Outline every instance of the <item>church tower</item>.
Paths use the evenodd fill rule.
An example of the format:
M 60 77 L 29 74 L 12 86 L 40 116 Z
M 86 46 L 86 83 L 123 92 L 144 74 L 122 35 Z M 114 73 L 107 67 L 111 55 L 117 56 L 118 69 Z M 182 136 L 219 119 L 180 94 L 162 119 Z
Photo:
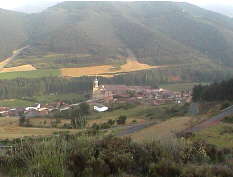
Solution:
M 98 86 L 99 88 L 97 77 L 97 75 L 95 79 L 93 82 L 93 93 L 97 91 L 98 91 Z

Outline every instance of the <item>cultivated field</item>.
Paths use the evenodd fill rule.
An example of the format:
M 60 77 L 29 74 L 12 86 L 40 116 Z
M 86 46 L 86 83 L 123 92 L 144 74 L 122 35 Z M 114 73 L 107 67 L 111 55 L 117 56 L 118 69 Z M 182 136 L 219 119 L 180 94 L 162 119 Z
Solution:
M 127 50 L 129 55 L 128 60 L 127 58 L 127 63 L 119 67 L 120 68 L 115 68 L 114 66 L 108 65 L 96 66 L 90 67 L 72 68 L 61 68 L 61 76 L 69 76 L 73 77 L 84 76 L 92 76 L 97 75 L 105 77 L 112 77 L 121 73 L 125 73 L 133 71 L 150 69 L 155 68 L 162 67 L 164 66 L 152 66 L 145 64 L 139 63 L 130 50 Z
M 96 66 L 90 67 L 72 68 L 61 68 L 61 76 L 79 77 L 80 76 L 93 76 L 97 75 L 105 77 L 112 77 L 121 73 L 125 73 L 133 71 L 142 70 L 161 67 L 162 66 L 150 66 L 146 64 L 142 64 L 134 60 L 128 59 L 127 60 L 127 64 L 122 65 L 117 71 L 114 67 L 115 66 L 108 65 Z M 114 71 L 110 71 L 114 69 L 116 71 L 112 72 Z
M 29 65 L 15 66 L 17 67 L 3 68 L 0 72 L 1 73 L 9 72 L 24 71 L 29 71 L 36 70 L 36 68 L 31 65 L 27 64 Z
M 7 72 L 3 73 L 0 72 L 0 78 L 3 79 L 11 79 L 20 77 L 27 78 L 36 78 L 45 77 L 56 76 L 60 76 L 60 69 L 38 69 L 38 70 L 22 71 Z
M 50 135 L 54 132 L 66 131 L 75 132 L 79 131 L 81 130 L 69 129 L 43 128 L 23 127 L 18 126 L 19 122 L 19 118 L 17 117 L 0 117 L 0 139 L 4 139 L 8 138 L 9 139 L 18 138 L 26 136 L 39 136 Z M 55 121 L 55 119 L 39 118 L 31 118 L 30 121 L 33 125 L 37 125 L 38 127 L 41 123 L 42 127 L 44 126 L 44 121 L 46 121 L 46 122 L 45 126 L 49 126 L 51 120 Z M 70 120 L 61 120 L 63 121 L 59 124 L 70 123 Z
M 69 76 L 74 77 L 85 76 L 83 75 L 87 76 L 91 76 L 100 75 L 104 73 L 110 73 L 109 70 L 115 67 L 111 66 L 112 65 L 103 65 L 101 66 L 86 67 L 76 68 L 61 68 L 61 76 Z

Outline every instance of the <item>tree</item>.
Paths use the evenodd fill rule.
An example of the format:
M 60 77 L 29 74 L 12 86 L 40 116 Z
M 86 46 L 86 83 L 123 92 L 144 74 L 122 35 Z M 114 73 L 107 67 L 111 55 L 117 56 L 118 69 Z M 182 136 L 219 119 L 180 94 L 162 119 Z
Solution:
M 83 114 L 85 115 L 89 114 L 90 105 L 89 107 L 89 105 L 85 103 L 81 103 L 79 106 L 80 109 Z
M 120 125 L 125 124 L 127 117 L 127 116 L 122 115 L 120 116 L 116 119 L 117 124 Z
M 23 126 L 23 125 L 26 121 L 26 119 L 23 111 L 21 112 L 19 112 L 19 126 Z
M 79 113 L 79 116 L 77 117 L 73 117 L 71 120 L 71 126 L 74 128 L 84 128 L 85 127 L 87 123 L 86 118 L 82 117 Z

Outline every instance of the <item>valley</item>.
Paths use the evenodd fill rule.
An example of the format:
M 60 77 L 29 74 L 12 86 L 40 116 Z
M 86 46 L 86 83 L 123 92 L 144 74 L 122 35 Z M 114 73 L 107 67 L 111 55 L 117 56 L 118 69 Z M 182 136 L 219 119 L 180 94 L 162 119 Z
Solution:
M 39 176 L 61 177 L 96 176 L 143 176 L 192 177 L 196 176 L 211 177 L 233 176 L 233 63 L 233 19 L 185 2 L 170 2 L 150 1 L 120 2 L 72 1 L 68 2 L 60 2 L 38 13 L 29 14 L 0 9 L 1 26 L 0 31 L 0 167 L 0 176 L 26 177 Z

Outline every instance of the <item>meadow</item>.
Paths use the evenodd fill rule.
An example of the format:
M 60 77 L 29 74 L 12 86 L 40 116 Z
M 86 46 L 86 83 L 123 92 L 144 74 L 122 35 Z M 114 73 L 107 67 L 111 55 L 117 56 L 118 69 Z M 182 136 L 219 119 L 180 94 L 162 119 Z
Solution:
M 28 98 L 17 99 L 1 100 L 0 101 L 0 107 L 27 107 L 35 105 L 35 103 L 39 103 L 44 104 L 58 102 L 60 101 L 73 103 L 82 102 L 83 100 L 84 99 L 82 94 L 76 93 L 69 93 L 67 94 L 53 94 L 36 96 Z
M 27 136 L 42 136 L 51 135 L 55 132 L 68 131 L 72 133 L 80 131 L 81 130 L 75 129 L 68 129 L 70 130 L 64 129 L 58 129 L 65 123 L 70 123 L 70 120 L 64 119 L 60 121 L 62 122 L 58 124 L 58 128 L 45 128 L 51 126 L 51 121 L 55 121 L 57 119 L 45 118 L 30 118 L 30 124 L 37 127 L 23 127 L 19 126 L 19 117 L 0 117 L 0 139 L 2 139 L 2 140 L 7 138 L 10 139 L 19 138 Z M 42 126 L 41 127 L 41 128 L 38 127 Z
M 45 77 L 56 76 L 60 76 L 61 74 L 60 75 L 60 70 L 58 69 L 37 69 L 39 70 L 24 71 L 20 71 L 10 72 L 0 73 L 0 78 L 3 79 L 11 79 L 20 77 L 27 78 L 38 78 Z
M 174 91 L 178 92 L 185 91 L 192 91 L 193 87 L 196 85 L 201 84 L 199 83 L 176 83 L 174 84 L 167 84 L 161 85 L 158 87 L 165 89 Z M 209 84 L 207 83 L 200 83 L 203 85 Z
M 0 100 L 0 107 L 13 107 L 11 108 L 18 107 L 27 107 L 31 106 L 35 104 L 35 102 L 26 100 L 16 99 L 12 99 L 8 100 Z
M 231 123 L 226 123 L 220 122 L 218 123 L 210 126 L 195 133 L 197 139 L 200 138 L 204 140 L 208 143 L 214 144 L 215 145 L 219 147 L 226 147 L 233 148 L 233 140 L 232 142 L 233 136 L 233 124 Z

